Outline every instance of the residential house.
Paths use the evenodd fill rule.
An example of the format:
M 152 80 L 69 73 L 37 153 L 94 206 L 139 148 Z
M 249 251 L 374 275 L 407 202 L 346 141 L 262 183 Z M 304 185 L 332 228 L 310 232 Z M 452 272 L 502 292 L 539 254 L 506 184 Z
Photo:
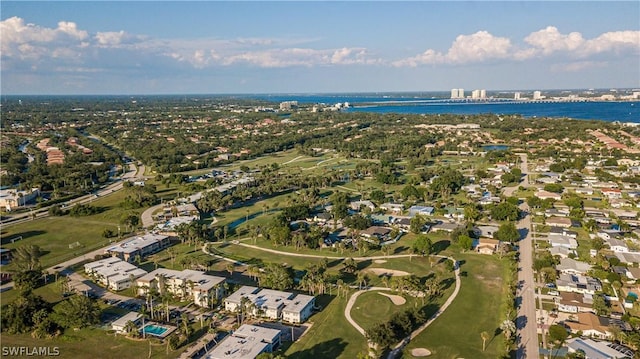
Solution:
M 545 217 L 554 217 L 552 216 L 561 217 L 565 217 L 569 216 L 569 210 L 567 209 L 560 209 L 553 208 L 546 210 L 544 213 Z
M 577 254 L 575 250 L 562 246 L 557 246 L 549 248 L 549 252 L 550 252 L 552 256 L 556 256 L 562 258 L 569 258 L 570 255 L 575 256 L 573 257 L 577 256 Z
M 587 263 L 579 261 L 569 258 L 562 258 L 556 268 L 560 273 L 564 273 L 568 274 L 579 275 L 586 274 L 590 270 L 592 266 Z
M 479 238 L 475 247 L 476 252 L 483 254 L 487 254 L 491 255 L 495 253 L 498 249 L 501 242 L 499 240 L 486 238 Z
M 170 240 L 168 236 L 154 233 L 150 233 L 142 236 L 137 236 L 109 248 L 105 250 L 105 253 L 115 257 L 117 257 L 128 262 L 133 262 L 137 256 L 144 257 L 147 255 L 157 252 L 169 246 L 170 244 Z
M 610 188 L 608 189 L 602 189 L 601 191 L 604 196 L 609 199 L 621 199 L 622 197 L 622 191 L 616 188 Z
M 369 208 L 373 212 L 376 208 L 375 203 L 374 205 L 371 201 L 365 200 L 363 201 L 354 201 L 350 202 L 350 208 L 355 211 L 360 211 L 361 208 Z
M 162 294 L 166 291 L 183 299 L 188 299 L 193 300 L 194 304 L 203 307 L 211 307 L 212 300 L 220 300 L 224 293 L 224 285 L 225 278 L 211 275 L 207 275 L 202 272 L 188 269 L 181 271 L 159 268 L 137 279 L 136 283 L 138 287 L 138 295 L 143 296 L 152 291 L 156 291 Z
M 608 328 L 609 322 L 603 318 L 589 312 L 577 313 L 577 321 L 566 321 L 563 323 L 567 326 L 571 333 L 576 333 L 581 332 L 583 336 L 584 336 L 602 339 L 607 339 L 611 337 L 611 333 Z
M 633 265 L 635 263 L 640 263 L 640 252 L 614 252 L 615 256 L 619 259 L 621 263 L 629 265 Z
M 402 204 L 392 203 L 384 203 L 380 205 L 380 208 L 386 211 L 390 211 L 396 213 L 402 213 L 403 209 L 404 211 L 404 207 Z
M 551 236 L 563 236 L 570 237 L 576 239 L 577 239 L 578 233 L 574 231 L 571 231 L 565 228 L 560 227 L 552 226 L 548 235 Z
M 147 274 L 148 272 L 116 257 L 110 257 L 89 263 L 84 265 L 85 273 L 89 275 L 106 287 L 114 291 L 119 291 L 130 287 L 136 279 Z
M 632 267 L 627 267 L 626 270 L 625 274 L 628 279 L 629 277 L 629 280 L 634 281 L 640 280 L 640 268 Z
M 450 233 L 463 225 L 459 223 L 447 223 L 440 221 L 439 221 L 431 226 L 431 230 L 434 232 L 439 232 L 441 231 Z
M 624 239 L 620 239 L 613 237 L 615 238 L 610 238 L 605 240 L 605 243 L 609 246 L 612 251 L 617 252 L 629 252 L 629 249 Z
M 555 235 L 553 236 L 548 236 L 548 240 L 552 248 L 558 247 L 562 247 L 566 248 L 570 250 L 576 249 L 578 247 L 578 243 L 577 240 L 571 237 L 567 236 L 559 236 Z
M 565 292 L 573 292 L 594 295 L 598 291 L 602 291 L 602 285 L 598 279 L 586 276 L 561 273 L 556 283 L 558 291 Z
M 493 238 L 495 233 L 499 230 L 499 226 L 484 225 L 480 225 L 473 228 L 473 232 L 475 233 L 477 237 L 480 237 Z
M 589 294 L 585 294 L 572 292 L 560 292 L 560 299 L 561 300 L 557 301 L 559 311 L 571 313 L 586 312 L 592 312 L 593 296 Z
M 377 226 L 372 226 L 359 233 L 364 237 L 369 240 L 375 240 L 377 245 L 379 242 L 386 241 L 391 231 L 391 229 L 387 227 Z
M 543 200 L 547 199 L 560 200 L 561 198 L 561 194 L 556 193 L 542 190 L 538 191 L 533 195 Z
M 550 217 L 546 219 L 545 223 L 548 225 L 553 226 L 565 228 L 569 228 L 572 226 L 572 222 L 570 218 L 564 217 L 557 217 L 553 216 L 555 217 Z
M 586 195 L 590 196 L 594 194 L 594 190 L 591 188 L 585 187 L 587 188 L 584 187 L 580 188 L 576 188 L 575 190 L 576 194 Z
M 237 329 L 215 346 L 212 350 L 202 357 L 204 359 L 253 359 L 263 353 L 270 353 L 276 350 L 281 344 L 281 331 L 278 329 L 273 329 L 247 324 L 243 324 Z
M 426 206 L 412 206 L 408 209 L 409 213 L 409 217 L 413 217 L 418 214 L 423 215 L 429 216 L 433 215 L 435 210 L 434 207 Z
M 234 312 L 240 310 L 243 303 L 243 298 L 246 298 L 250 304 L 249 312 L 254 316 L 259 317 L 264 317 L 275 320 L 282 320 L 291 323 L 302 323 L 310 317 L 315 303 L 315 297 L 307 295 L 254 287 L 250 286 L 243 286 L 224 300 L 225 310 Z
M 609 229 L 602 229 L 598 231 L 596 235 L 600 238 L 606 241 L 616 238 L 621 238 L 623 233 L 617 230 Z

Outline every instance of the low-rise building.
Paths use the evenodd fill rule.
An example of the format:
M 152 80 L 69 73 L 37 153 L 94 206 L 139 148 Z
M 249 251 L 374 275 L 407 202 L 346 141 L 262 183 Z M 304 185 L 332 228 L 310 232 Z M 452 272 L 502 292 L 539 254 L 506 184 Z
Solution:
M 89 263 L 84 265 L 85 273 L 89 275 L 106 287 L 114 291 L 119 291 L 130 287 L 136 279 L 147 274 L 145 270 L 139 268 L 134 265 L 115 257 L 111 257 Z
M 224 285 L 225 278 L 221 277 L 204 274 L 203 272 L 187 269 L 182 271 L 161 268 L 153 271 L 144 276 L 140 277 L 136 282 L 138 289 L 138 294 L 143 296 L 152 291 L 157 291 L 161 294 L 166 291 L 183 299 L 189 298 L 193 300 L 196 305 L 203 307 L 211 307 L 211 303 L 213 299 L 220 300 L 224 293 Z
M 617 252 L 629 252 L 629 249 L 626 242 L 622 239 L 618 239 L 614 237 L 608 239 L 606 239 L 605 242 L 609 246 L 612 251 Z
M 568 258 L 571 256 L 577 256 L 577 252 L 573 249 L 561 246 L 555 246 L 557 247 L 553 247 L 549 248 L 549 251 L 553 257 L 557 256 L 561 258 Z
M 435 210 L 434 207 L 428 206 L 421 206 L 415 205 L 417 206 L 411 206 L 408 210 L 410 218 L 411 217 L 413 217 L 418 214 L 423 215 L 429 216 L 433 215 Z
M 565 228 L 569 228 L 572 226 L 572 222 L 570 218 L 564 217 L 559 217 L 553 216 L 546 219 L 545 222 L 547 225 Z
M 307 295 L 248 286 L 244 286 L 227 297 L 224 301 L 225 309 L 233 312 L 240 311 L 243 304 L 243 298 L 246 298 L 251 305 L 249 311 L 254 317 L 264 317 L 275 320 L 281 320 L 292 323 L 301 323 L 307 320 L 311 316 L 313 308 L 315 304 L 315 297 Z
M 105 253 L 115 257 L 117 257 L 128 262 L 133 262 L 137 256 L 143 257 L 161 250 L 169 246 L 170 244 L 170 240 L 168 236 L 153 233 L 149 233 L 142 236 L 137 236 L 114 246 L 110 247 L 105 250 Z
M 386 211 L 390 211 L 396 213 L 402 213 L 403 209 L 404 211 L 404 207 L 402 204 L 392 203 L 384 203 L 380 205 L 380 208 Z
M 0 190 L 0 207 L 4 207 L 7 211 L 11 211 L 23 206 L 29 202 L 33 200 L 41 194 L 39 188 L 33 188 L 27 191 L 24 191 L 12 189 L 6 189 Z
M 491 255 L 497 252 L 501 242 L 499 240 L 487 238 L 479 238 L 475 249 L 478 253 Z
M 585 312 L 592 312 L 593 299 L 592 295 L 572 292 L 560 292 L 560 299 L 558 302 L 558 310 L 564 312 L 572 313 Z
M 585 274 L 590 270 L 592 266 L 587 263 L 579 261 L 569 258 L 562 258 L 556 268 L 560 273 L 572 274 L 576 275 Z
M 602 285 L 598 279 L 586 276 L 561 273 L 558 280 L 556 282 L 558 290 L 562 292 L 571 292 L 594 295 L 598 291 L 602 291 Z
M 270 353 L 277 349 L 281 343 L 281 334 L 280 330 L 251 325 L 247 324 L 243 324 L 230 335 L 220 342 L 216 347 L 203 357 L 205 359 L 252 359 L 263 353 Z
M 136 329 L 140 325 L 142 317 L 141 313 L 133 312 L 128 312 L 128 313 L 113 322 L 112 322 L 111 326 L 114 331 L 119 334 L 126 334 L 126 329 L 127 323 L 131 321 L 136 325 Z
M 578 338 L 571 338 L 566 341 L 569 353 L 583 352 L 585 358 L 594 359 L 605 359 L 628 358 L 633 357 L 634 353 L 633 351 L 621 345 L 605 341 L 596 341 L 586 338 L 576 337 Z
M 550 236 L 549 235 L 548 240 L 552 248 L 559 247 L 563 247 L 569 249 L 576 249 L 578 245 L 578 244 L 577 240 L 571 237 L 565 236 Z

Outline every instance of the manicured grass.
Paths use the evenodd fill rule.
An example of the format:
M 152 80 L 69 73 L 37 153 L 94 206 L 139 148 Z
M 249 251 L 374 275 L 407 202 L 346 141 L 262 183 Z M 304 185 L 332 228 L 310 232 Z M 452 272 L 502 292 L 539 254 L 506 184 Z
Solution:
M 49 282 L 47 284 L 37 288 L 33 292 L 34 294 L 40 296 L 48 302 L 52 303 L 56 303 L 63 299 L 61 287 L 60 282 L 54 282 L 55 278 L 52 274 L 51 276 L 47 277 Z M 5 305 L 15 300 L 19 296 L 19 292 L 15 289 L 11 289 L 0 294 L 0 305 L 4 306 Z
M 377 324 L 390 320 L 394 315 L 403 311 L 414 307 L 414 303 L 421 306 L 421 300 L 417 298 L 413 298 L 406 296 L 406 303 L 402 305 L 396 305 L 392 303 L 391 299 L 379 293 L 392 294 L 396 294 L 389 291 L 372 291 L 363 293 L 358 297 L 351 311 L 352 318 L 364 329 L 366 330 Z
M 132 340 L 120 335 L 116 336 L 98 328 L 85 328 L 77 331 L 69 329 L 59 337 L 51 339 L 33 339 L 30 334 L 11 335 L 2 334 L 2 347 L 23 346 L 31 348 L 35 346 L 57 347 L 60 354 L 57 358 L 67 358 L 71 359 L 84 358 L 118 359 L 125 358 L 148 358 L 151 350 L 150 358 L 174 358 L 178 357 L 183 348 L 167 353 L 167 345 L 156 343 L 149 344 L 148 340 Z
M 286 357 L 292 359 L 323 358 L 338 358 L 351 359 L 356 358 L 358 352 L 366 350 L 366 339 L 349 324 L 344 316 L 344 310 L 348 297 L 322 296 L 316 302 L 324 307 L 321 311 L 310 318 L 309 322 L 313 324 L 309 331 L 302 337 L 288 348 L 285 353 Z
M 502 260 L 496 257 L 473 254 L 457 254 L 456 259 L 465 261 L 460 268 L 463 273 L 460 292 L 449 308 L 429 327 L 410 343 L 405 350 L 405 357 L 410 358 L 410 349 L 423 347 L 430 350 L 433 358 L 496 358 L 504 352 L 503 338 L 500 334 L 493 336 L 504 317 L 504 310 L 505 304 L 502 299 L 506 290 L 506 284 L 504 279 L 507 275 L 506 259 Z M 484 331 L 488 332 L 492 338 L 488 341 L 486 350 L 482 352 L 482 341 L 479 333 Z
M 118 233 L 118 225 L 122 214 L 126 211 L 118 206 L 124 197 L 124 192 L 120 191 L 111 195 L 93 201 L 91 205 L 99 208 L 101 212 L 94 215 L 83 217 L 72 217 L 68 215 L 60 217 L 48 217 L 14 225 L 2 229 L 2 247 L 13 249 L 28 244 L 38 245 L 45 253 L 40 259 L 42 266 L 47 267 L 109 244 L 109 240 L 102 237 L 102 232 L 106 229 L 111 229 L 114 233 Z M 21 240 L 10 244 L 10 239 L 22 236 Z M 79 247 L 70 249 L 69 245 L 76 242 L 80 243 Z M 142 209 L 130 211 L 140 213 Z M 125 230 L 125 226 L 121 226 L 122 234 Z

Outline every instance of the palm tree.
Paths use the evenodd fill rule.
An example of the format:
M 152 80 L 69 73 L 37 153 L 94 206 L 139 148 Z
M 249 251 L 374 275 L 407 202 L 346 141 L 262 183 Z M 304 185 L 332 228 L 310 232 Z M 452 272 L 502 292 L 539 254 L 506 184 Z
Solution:
M 140 311 L 141 316 L 142 320 L 142 332 L 143 338 L 146 338 L 145 325 L 145 318 L 146 318 L 148 313 L 145 305 L 142 305 Z
M 124 330 L 126 334 L 127 335 L 133 337 L 138 335 L 138 328 L 136 324 L 132 321 L 128 321 L 125 325 Z
M 490 338 L 489 334 L 485 331 L 482 331 L 480 335 L 483 343 L 482 344 L 482 351 L 485 351 L 486 347 L 486 341 Z
M 357 280 L 359 288 L 360 290 L 364 284 L 365 288 L 368 280 L 366 272 L 360 271 L 357 274 Z
M 504 334 L 506 340 L 509 340 L 514 333 L 516 332 L 516 328 L 515 324 L 512 320 L 506 319 L 501 323 L 500 328 Z

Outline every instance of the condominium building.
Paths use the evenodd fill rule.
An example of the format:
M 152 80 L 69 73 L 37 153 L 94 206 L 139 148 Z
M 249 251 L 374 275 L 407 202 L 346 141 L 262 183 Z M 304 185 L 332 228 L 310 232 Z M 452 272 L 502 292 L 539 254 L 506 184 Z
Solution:
M 244 324 L 218 344 L 215 348 L 204 357 L 206 359 L 251 359 L 255 358 L 262 353 L 270 353 L 279 347 L 281 340 L 281 332 L 277 329 L 266 328 L 247 324 Z
M 106 287 L 114 291 L 119 291 L 130 287 L 134 280 L 148 273 L 144 270 L 139 268 L 134 265 L 115 257 L 112 257 L 85 264 L 85 273 L 89 275 Z
M 311 316 L 313 308 L 315 304 L 315 297 L 307 295 L 254 287 L 250 286 L 243 286 L 224 300 L 225 309 L 229 311 L 240 311 L 243 298 L 247 298 L 251 304 L 249 310 L 250 314 L 257 317 L 264 317 L 275 320 L 281 320 L 291 323 L 301 323 L 307 320 Z
M 0 190 L 0 207 L 5 207 L 6 211 L 11 211 L 19 207 L 23 206 L 30 201 L 34 200 L 38 196 L 41 194 L 39 188 L 32 188 L 31 190 L 25 191 L 21 191 L 13 189 L 6 189 Z
M 183 299 L 192 299 L 196 305 L 204 307 L 210 307 L 213 299 L 217 300 L 221 299 L 224 293 L 224 289 L 223 284 L 226 278 L 203 274 L 203 272 L 188 269 L 181 271 L 162 268 L 153 271 L 137 279 L 136 283 L 138 287 L 138 295 L 144 296 L 151 291 L 156 291 L 161 294 L 166 291 Z
M 115 257 L 117 257 L 128 262 L 133 262 L 137 256 L 143 257 L 150 254 L 157 252 L 169 246 L 170 244 L 169 236 L 152 233 L 141 236 L 137 236 L 109 248 L 105 250 L 105 253 Z
M 451 99 L 463 99 L 464 97 L 464 89 L 459 88 L 457 89 L 452 89 L 451 92 Z

